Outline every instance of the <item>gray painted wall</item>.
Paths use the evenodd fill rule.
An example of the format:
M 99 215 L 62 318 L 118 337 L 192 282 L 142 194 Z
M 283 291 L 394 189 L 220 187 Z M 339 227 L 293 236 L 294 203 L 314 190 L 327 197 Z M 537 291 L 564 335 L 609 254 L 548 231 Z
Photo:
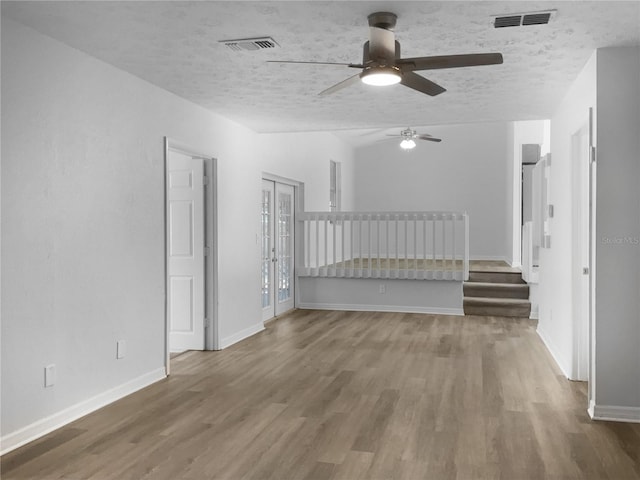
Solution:
M 596 405 L 623 406 L 640 408 L 640 137 L 640 48 L 606 48 L 597 50 L 597 172 L 596 291 Z

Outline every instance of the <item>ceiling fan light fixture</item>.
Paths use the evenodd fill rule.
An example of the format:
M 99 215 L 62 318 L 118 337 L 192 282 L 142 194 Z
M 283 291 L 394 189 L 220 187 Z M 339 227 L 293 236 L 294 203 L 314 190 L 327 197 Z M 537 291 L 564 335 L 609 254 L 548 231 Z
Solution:
M 401 79 L 400 71 L 397 67 L 383 66 L 379 66 L 377 67 L 369 67 L 364 70 L 361 75 L 361 81 L 366 84 L 376 86 L 386 86 L 400 83 Z
M 406 138 L 401 141 L 400 146 L 402 149 L 406 150 L 410 150 L 416 147 L 416 142 L 412 139 L 406 139 Z

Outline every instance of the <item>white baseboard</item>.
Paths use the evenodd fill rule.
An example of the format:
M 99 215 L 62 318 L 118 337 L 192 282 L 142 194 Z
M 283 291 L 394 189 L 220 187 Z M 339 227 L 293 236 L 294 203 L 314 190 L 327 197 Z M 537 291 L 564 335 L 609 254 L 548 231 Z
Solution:
M 548 337 L 540 327 L 539 323 L 536 330 L 539 336 L 543 342 L 547 349 L 566 378 L 571 379 L 571 377 L 568 373 L 568 365 L 564 365 L 564 363 L 559 355 L 557 350 L 553 344 Z
M 635 423 L 640 423 L 640 407 L 630 407 L 614 406 L 598 405 L 593 403 L 589 406 L 588 413 L 593 420 L 611 421 Z
M 264 324 L 262 321 L 252 326 L 247 328 L 246 328 L 236 333 L 231 335 L 224 338 L 219 341 L 218 349 L 221 350 L 241 341 L 251 336 L 264 330 Z
M 371 305 L 365 304 L 338 304 L 316 303 L 300 303 L 297 307 L 301 309 L 326 310 L 362 311 L 375 312 L 413 313 L 447 315 L 464 316 L 463 309 L 459 308 L 418 307 L 414 306 Z
M 473 255 L 469 257 L 471 261 L 503 261 L 509 265 L 511 265 L 511 262 L 504 256 L 493 256 L 477 255 Z
M 2 437 L 0 441 L 1 448 L 0 455 L 3 455 L 78 419 L 103 407 L 152 384 L 167 377 L 164 366 L 127 382 L 58 412 Z
M 533 308 L 533 306 L 532 305 L 529 318 L 531 319 L 538 320 L 539 318 L 539 309 L 537 308 Z M 540 335 L 540 332 L 537 333 Z

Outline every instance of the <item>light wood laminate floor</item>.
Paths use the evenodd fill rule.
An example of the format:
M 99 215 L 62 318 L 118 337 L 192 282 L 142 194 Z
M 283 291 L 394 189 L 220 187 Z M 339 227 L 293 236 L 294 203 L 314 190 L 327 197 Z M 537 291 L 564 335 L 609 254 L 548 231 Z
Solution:
M 585 383 L 569 382 L 562 376 L 535 332 L 535 323 L 529 320 L 493 317 L 462 317 L 385 313 L 298 311 L 268 323 L 266 331 L 220 352 L 189 352 L 172 360 L 172 376 L 2 457 L 2 479 L 133 479 L 199 480 L 214 479 L 512 479 L 640 479 L 640 425 L 590 421 L 586 413 Z

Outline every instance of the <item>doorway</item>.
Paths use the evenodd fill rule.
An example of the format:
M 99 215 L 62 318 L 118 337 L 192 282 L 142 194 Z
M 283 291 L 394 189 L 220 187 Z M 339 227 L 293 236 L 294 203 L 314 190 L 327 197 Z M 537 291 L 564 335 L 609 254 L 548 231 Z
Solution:
M 217 337 L 215 300 L 217 287 L 216 274 L 216 257 L 215 172 L 216 162 L 214 158 L 200 155 L 174 141 L 165 139 L 165 274 L 166 303 L 165 307 L 166 327 L 166 366 L 168 375 L 170 354 L 190 350 L 215 349 Z
M 295 246 L 295 190 L 294 186 L 271 180 L 263 179 L 262 183 L 261 218 L 261 285 L 262 319 L 266 321 L 287 311 L 294 308 L 295 289 L 294 272 Z

